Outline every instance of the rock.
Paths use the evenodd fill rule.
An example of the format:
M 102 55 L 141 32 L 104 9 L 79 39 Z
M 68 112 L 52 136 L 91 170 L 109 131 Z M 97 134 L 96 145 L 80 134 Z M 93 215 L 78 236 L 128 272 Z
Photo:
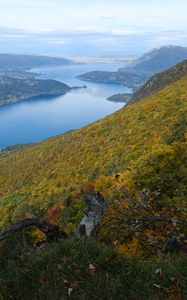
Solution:
M 90 195 L 86 195 L 85 194 L 84 199 L 86 206 L 84 212 L 84 216 L 78 227 L 77 232 L 76 234 L 78 238 L 85 237 L 89 237 L 94 234 L 95 230 L 100 222 L 104 212 L 105 208 L 105 201 L 102 195 L 98 192 Z
M 166 240 L 163 247 L 163 251 L 164 253 L 177 252 L 180 250 L 180 246 L 179 242 L 176 237 L 171 237 L 173 238 L 166 239 Z

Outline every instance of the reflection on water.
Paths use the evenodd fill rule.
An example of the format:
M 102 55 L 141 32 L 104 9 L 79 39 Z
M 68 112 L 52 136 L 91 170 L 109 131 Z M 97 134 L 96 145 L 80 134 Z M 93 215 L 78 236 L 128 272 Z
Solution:
M 25 143 L 36 142 L 52 136 L 57 135 L 76 128 L 79 128 L 103 117 L 114 112 L 122 107 L 123 103 L 112 103 L 106 100 L 107 97 L 115 93 L 128 91 L 125 87 L 118 85 L 112 85 L 80 82 L 75 76 L 90 70 L 114 70 L 121 66 L 117 65 L 102 65 L 90 64 L 88 65 L 82 65 L 62 67 L 33 69 L 40 73 L 45 73 L 40 78 L 52 78 L 66 83 L 72 86 L 81 86 L 85 84 L 89 87 L 86 89 L 74 90 L 65 95 L 52 97 L 50 96 L 44 96 L 36 97 L 10 105 L 0 107 L 0 147 L 20 143 Z

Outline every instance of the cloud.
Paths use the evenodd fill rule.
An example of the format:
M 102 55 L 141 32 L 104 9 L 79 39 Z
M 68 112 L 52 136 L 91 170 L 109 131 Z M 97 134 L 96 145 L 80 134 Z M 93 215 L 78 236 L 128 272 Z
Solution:
M 171 43 L 176 44 L 187 45 L 187 24 L 186 20 L 187 0 L 108 0 L 97 0 L 91 1 L 79 0 L 0 0 L 0 35 L 1 49 L 11 51 L 15 48 L 20 51 L 32 51 L 44 51 L 48 47 L 55 50 L 59 47 L 61 51 L 68 48 L 67 52 L 90 51 L 104 51 L 104 49 L 111 51 L 127 51 L 132 53 L 145 51 L 153 47 Z M 27 36 L 27 43 L 23 42 Z
M 46 34 L 55 33 L 54 29 L 50 28 L 36 28 L 34 29 L 27 29 L 22 31 L 24 31 L 31 34 Z
M 155 40 L 157 40 L 160 44 L 160 42 L 162 43 L 166 43 L 170 42 L 171 43 L 177 41 L 175 42 L 179 42 L 179 43 L 184 41 L 185 39 L 187 42 L 187 33 L 177 32 L 179 33 L 167 32 L 165 33 L 160 33 L 159 35 L 155 36 Z
M 16 34 L 12 33 L 14 34 L 0 34 L 0 36 L 4 38 L 17 39 L 28 38 L 28 35 L 20 34 Z
M 122 36 L 137 35 L 142 35 L 144 34 L 143 31 L 133 30 L 117 29 L 113 30 L 110 32 L 115 36 Z
M 104 27 L 98 26 L 93 26 L 87 25 L 89 26 L 80 26 L 76 27 L 75 33 L 76 32 L 85 33 L 106 33 L 106 29 L 102 28 Z
M 48 8 L 51 6 L 52 2 L 47 0 L 34 0 L 30 1 L 26 0 L 1 0 L 1 6 L 4 7 L 11 8 L 15 7 L 21 9 L 19 8 L 28 9 L 34 8 L 38 9 L 43 8 L 41 9 Z M 55 1 L 57 2 L 59 1 L 53 0 L 55 3 Z
M 115 45 L 117 42 L 115 38 L 109 37 L 102 37 L 104 38 L 100 38 L 91 40 L 91 42 L 95 44 L 103 46 L 101 45 L 108 45 L 112 46 L 110 45 Z
M 186 0 L 130 0 L 132 1 L 126 0 L 94 0 L 94 1 L 78 0 L 0 0 L 0 26 L 9 27 L 16 27 L 18 23 L 22 29 L 29 29 L 36 30 L 39 28 L 50 28 L 56 30 L 75 30 L 79 27 L 86 28 L 98 27 L 105 31 L 112 30 L 118 30 L 118 27 L 126 30 L 127 31 L 144 31 L 153 29 L 158 30 L 165 29 L 169 30 L 176 29 L 180 30 L 184 29 L 187 30 L 186 14 L 187 8 L 187 4 Z
M 47 38 L 43 38 L 39 40 L 47 44 L 62 45 L 70 44 L 70 40 L 65 39 L 61 38 L 53 38 L 51 37 Z

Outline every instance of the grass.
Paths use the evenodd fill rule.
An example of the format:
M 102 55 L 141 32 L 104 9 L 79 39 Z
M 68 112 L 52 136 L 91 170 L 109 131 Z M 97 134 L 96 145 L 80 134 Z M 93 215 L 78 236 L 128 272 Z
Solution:
M 42 252 L 37 252 L 26 258 L 21 257 L 17 262 L 13 261 L 9 261 L 8 265 L 0 271 L 0 299 L 29 300 L 37 300 L 39 299 L 52 300 L 68 299 L 67 294 L 67 285 L 73 287 L 73 292 L 70 299 L 93 300 L 100 299 L 115 300 L 126 299 L 130 300 L 141 299 L 147 299 L 151 300 L 162 299 L 166 299 L 162 293 L 153 287 L 154 283 L 166 288 L 172 288 L 171 278 L 176 278 L 180 286 L 183 299 L 187 296 L 187 283 L 186 279 L 187 269 L 187 261 L 185 257 L 173 257 L 167 256 L 149 261 L 143 261 L 139 258 L 131 260 L 119 255 L 114 249 L 99 243 L 92 239 L 85 241 L 72 240 L 62 241 L 54 245 L 48 245 Z M 162 268 L 162 276 L 154 273 L 158 268 Z M 95 268 L 93 274 L 90 273 L 89 266 L 91 263 Z M 172 293 L 176 292 L 174 288 Z

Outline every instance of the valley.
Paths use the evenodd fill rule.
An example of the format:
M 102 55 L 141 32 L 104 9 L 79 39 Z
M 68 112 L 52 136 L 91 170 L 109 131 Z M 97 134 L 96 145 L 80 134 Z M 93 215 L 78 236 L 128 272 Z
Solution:
M 61 295 L 75 299 L 103 299 L 129 299 L 140 298 L 148 300 L 154 291 L 155 299 L 160 299 L 160 286 L 164 286 L 164 295 L 179 295 L 179 299 L 185 299 L 187 289 L 185 280 L 186 268 L 186 226 L 187 222 L 186 199 L 187 178 L 186 173 L 186 155 L 187 75 L 186 60 L 169 69 L 153 76 L 136 92 L 125 106 L 121 103 L 112 103 L 106 100 L 106 96 L 125 88 L 121 85 L 88 83 L 88 89 L 74 89 L 56 99 L 44 96 L 41 110 L 42 97 L 24 101 L 0 108 L 0 112 L 8 107 L 8 118 L 14 110 L 14 106 L 24 108 L 19 115 L 15 114 L 20 122 L 19 133 L 25 133 L 29 144 L 10 146 L 0 150 L 0 209 L 1 213 L 0 232 L 2 267 L 0 271 L 2 300 L 8 298 L 27 299 L 60 299 Z M 70 101 L 69 112 L 76 110 L 75 118 L 77 123 L 77 112 L 86 108 L 85 117 L 88 113 L 89 99 L 93 100 L 89 116 L 93 118 L 92 124 L 89 120 L 81 129 L 69 128 L 65 133 L 52 137 L 52 132 L 46 140 L 31 144 L 27 126 L 29 118 L 33 117 L 37 130 L 47 123 L 49 128 L 44 127 L 44 132 L 50 133 L 50 127 L 54 120 L 62 119 L 61 106 L 65 97 L 71 98 L 74 94 L 74 105 Z M 76 73 L 89 66 L 52 67 L 33 69 L 34 73 L 39 71 L 42 82 L 51 82 L 51 78 L 57 80 L 65 76 L 68 87 L 71 82 L 77 86 Z M 94 120 L 93 112 L 101 109 L 102 100 L 104 104 L 103 117 Z M 113 108 L 115 112 L 106 116 L 106 106 Z M 55 117 L 50 124 L 50 118 L 53 114 L 52 107 L 56 109 Z M 48 111 L 46 119 L 42 119 L 41 111 Z M 14 131 L 9 140 L 18 139 Z M 66 109 L 63 117 L 71 118 Z M 37 120 L 37 113 L 40 122 L 38 127 Z M 24 114 L 26 122 L 22 124 Z M 5 130 L 3 139 L 7 138 Z M 81 97 L 83 101 L 80 108 Z M 126 95 L 130 92 L 127 88 Z
M 108 70 L 120 68 L 121 64 L 93 64 L 80 64 L 68 66 L 49 66 L 31 69 L 32 73 L 42 74 L 36 77 L 37 80 L 41 80 L 43 84 L 43 91 L 44 95 L 37 96 L 8 105 L 0 106 L 0 126 L 2 130 L 0 132 L 0 148 L 16 144 L 31 143 L 38 142 L 42 140 L 86 125 L 114 112 L 122 107 L 124 103 L 113 103 L 106 100 L 107 97 L 117 92 L 127 92 L 130 90 L 121 85 L 117 86 L 112 84 L 111 85 L 105 84 L 83 82 L 75 78 L 79 74 L 83 71 L 95 68 L 99 69 L 101 67 Z M 70 89 L 67 93 L 59 95 L 46 95 L 46 91 L 52 89 L 44 81 L 52 79 L 58 82 L 63 82 L 70 87 L 74 87 L 86 85 L 87 89 Z
M 187 34 L 187 0 L 130 0 L 36 0 L 0 0 L 0 234 L 0 300 L 187 300 Z
M 187 48 L 178 46 L 162 46 L 152 50 L 146 53 L 140 57 L 129 62 L 126 67 L 117 69 L 117 72 L 93 71 L 79 75 L 78 78 L 82 80 L 104 83 L 122 84 L 126 86 L 132 90 L 132 94 L 139 90 L 148 79 L 152 76 L 157 73 L 165 70 L 179 63 L 183 60 L 187 59 Z M 126 103 L 130 101 L 131 95 L 127 95 L 126 93 L 118 94 L 111 95 L 108 99 L 109 101 L 118 102 L 122 102 Z

